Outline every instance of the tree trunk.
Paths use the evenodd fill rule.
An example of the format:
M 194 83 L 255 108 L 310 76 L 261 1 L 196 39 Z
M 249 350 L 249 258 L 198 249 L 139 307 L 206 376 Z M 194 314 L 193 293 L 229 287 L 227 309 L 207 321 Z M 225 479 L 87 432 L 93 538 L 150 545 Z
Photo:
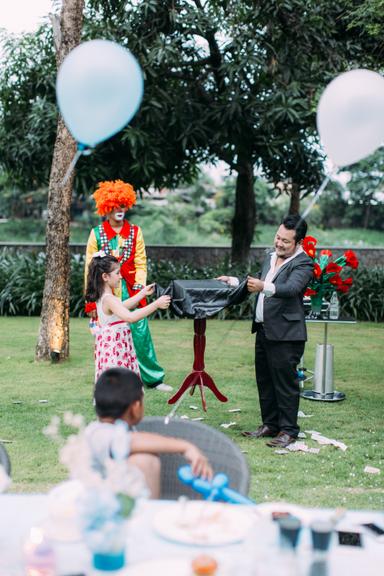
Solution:
M 254 182 L 253 165 L 251 160 L 246 154 L 239 154 L 237 163 L 239 167 L 236 183 L 236 188 L 235 211 L 232 223 L 232 252 L 231 254 L 232 262 L 247 264 L 249 259 L 250 248 L 253 238 L 256 219 L 256 207 L 254 191 Z
M 300 192 L 298 186 L 292 182 L 290 194 L 290 199 L 289 214 L 299 214 L 300 210 Z
M 73 173 L 63 186 L 62 181 L 70 163 L 76 151 L 76 143 L 66 128 L 60 116 L 58 124 L 50 175 L 48 199 L 48 216 L 46 232 L 46 270 L 40 326 L 36 351 L 36 360 L 57 360 L 67 358 L 69 354 L 69 288 L 70 268 L 69 245 L 70 221 L 70 208 L 72 195 Z M 83 16 L 84 0 L 64 0 L 62 6 L 59 25 L 54 28 L 57 67 L 59 67 L 68 53 L 80 42 Z
M 371 205 L 369 198 L 367 205 L 366 203 L 364 208 L 363 227 L 364 229 L 368 229 L 370 219 Z

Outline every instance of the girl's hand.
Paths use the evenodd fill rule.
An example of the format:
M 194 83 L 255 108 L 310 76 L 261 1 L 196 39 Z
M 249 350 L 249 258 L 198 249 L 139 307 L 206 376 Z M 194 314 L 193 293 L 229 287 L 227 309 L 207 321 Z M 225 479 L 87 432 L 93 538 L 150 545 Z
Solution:
M 171 299 L 171 297 L 167 295 L 164 295 L 155 300 L 156 307 L 162 309 L 166 309 L 169 307 Z
M 144 296 L 152 295 L 154 293 L 155 287 L 155 283 L 153 283 L 151 284 L 146 286 L 142 289 L 143 295 Z

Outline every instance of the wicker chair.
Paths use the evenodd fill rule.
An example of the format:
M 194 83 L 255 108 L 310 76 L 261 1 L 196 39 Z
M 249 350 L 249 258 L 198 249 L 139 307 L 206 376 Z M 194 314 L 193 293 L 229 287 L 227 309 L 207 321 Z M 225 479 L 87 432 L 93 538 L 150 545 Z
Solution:
M 204 424 L 177 418 L 171 419 L 168 424 L 164 424 L 164 417 L 147 417 L 137 426 L 138 430 L 186 439 L 199 447 L 209 459 L 215 473 L 220 472 L 227 474 L 230 487 L 247 497 L 249 489 L 249 469 L 245 458 L 238 447 L 224 434 Z M 178 480 L 177 474 L 178 468 L 186 463 L 184 458 L 176 454 L 161 454 L 161 498 L 173 500 L 184 494 L 191 499 L 201 499 L 200 495 Z
M 11 466 L 9 457 L 7 452 L 3 444 L 0 443 L 0 465 L 2 465 L 4 469 L 8 476 L 10 476 L 11 470 Z

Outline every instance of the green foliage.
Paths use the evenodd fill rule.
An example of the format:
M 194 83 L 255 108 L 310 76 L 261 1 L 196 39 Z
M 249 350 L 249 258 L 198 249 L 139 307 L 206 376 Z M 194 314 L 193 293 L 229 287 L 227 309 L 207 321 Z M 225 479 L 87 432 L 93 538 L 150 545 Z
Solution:
M 0 260 L 1 272 L 0 276 L 2 279 L 0 287 L 0 315 L 39 315 L 41 308 L 42 297 L 44 286 L 45 262 L 45 254 L 30 255 L 26 253 L 15 254 L 10 251 L 4 251 Z
M 384 268 L 380 267 L 376 267 L 369 269 L 361 267 L 353 272 L 353 284 L 348 294 L 341 296 L 341 305 L 344 312 L 360 320 L 368 320 L 378 322 L 384 322 L 384 300 L 383 296 L 384 276 Z
M 6 218 L 18 218 L 25 219 L 24 222 L 28 222 L 28 218 L 40 218 L 47 205 L 47 188 L 41 188 L 23 193 L 18 187 L 5 185 L 3 188 L 0 184 L 0 214 Z M 44 223 L 40 222 L 42 227 Z
M 203 233 L 209 235 L 214 234 L 230 236 L 231 232 L 231 223 L 233 215 L 233 209 L 229 208 L 219 208 L 207 212 L 201 216 L 198 223 L 199 227 Z
M 236 192 L 235 217 L 232 223 L 234 258 L 246 260 L 253 236 L 255 216 L 252 193 L 253 169 L 261 170 L 273 184 L 282 181 L 303 196 L 316 189 L 322 177 L 323 159 L 319 151 L 315 122 L 316 105 L 321 91 L 333 76 L 352 66 L 379 67 L 382 62 L 375 51 L 376 45 L 372 38 L 350 29 L 351 19 L 350 12 L 358 5 L 352 0 L 307 0 L 304 10 L 302 0 L 261 0 L 257 3 L 234 0 L 197 2 L 186 0 L 115 0 L 111 1 L 87 0 L 82 38 L 110 38 L 129 48 L 139 61 L 145 76 L 145 92 L 142 106 L 128 127 L 96 148 L 92 155 L 81 159 L 76 168 L 76 194 L 89 194 L 97 181 L 118 178 L 133 182 L 138 189 L 169 187 L 192 182 L 202 162 L 224 160 L 240 177 Z M 34 34 L 3 42 L 6 57 L 0 71 L 0 142 L 2 166 L 20 188 L 26 190 L 47 185 L 57 118 L 54 89 L 56 71 L 51 29 L 47 25 Z
M 367 33 L 377 40 L 379 43 L 377 47 L 378 52 L 382 53 L 384 48 L 382 40 L 383 36 L 383 24 L 384 0 L 361 0 L 358 2 L 351 2 L 350 11 L 351 22 L 350 27 L 357 33 Z
M 20 315 L 35 316 L 40 314 L 44 287 L 46 259 L 45 253 L 18 253 L 13 250 L 4 249 L 1 254 L 0 263 L 0 315 Z M 84 257 L 76 254 L 71 256 L 70 299 L 70 315 L 79 316 L 83 315 L 84 301 L 83 295 L 84 279 Z
M 56 131 L 57 113 L 55 94 L 55 82 L 56 68 L 52 32 L 50 27 L 41 27 L 36 33 L 17 36 L 2 37 L 1 45 L 4 56 L 3 63 L 0 68 L 0 141 L 2 150 L 1 165 L 9 175 L 13 184 L 25 190 L 32 190 L 47 185 Z
M 333 75 L 349 66 L 370 59 L 376 43 L 349 30 L 349 9 L 357 4 L 348 0 L 309 0 L 304 11 L 301 0 L 263 0 L 257 3 L 236 1 L 195 3 L 184 0 L 159 2 L 155 0 L 102 2 L 98 0 L 88 0 L 83 29 L 84 39 L 99 37 L 110 38 L 129 48 L 138 58 L 145 74 L 146 84 L 144 100 L 136 117 L 122 132 L 103 144 L 78 164 L 76 186 L 78 192 L 85 192 L 94 186 L 95 181 L 120 177 L 143 189 L 152 184 L 159 187 L 191 181 L 196 174 L 198 162 L 221 158 L 236 170 L 240 156 L 246 155 L 251 162 L 262 166 L 272 181 L 292 179 L 300 188 L 311 189 L 317 185 L 322 173 L 321 157 L 313 144 L 316 137 L 314 117 L 319 92 Z M 1 70 L 0 96 L 2 121 L 0 132 L 3 166 L 23 188 L 47 184 L 56 124 L 54 46 L 50 26 L 44 26 L 37 33 L 3 41 L 6 58 Z

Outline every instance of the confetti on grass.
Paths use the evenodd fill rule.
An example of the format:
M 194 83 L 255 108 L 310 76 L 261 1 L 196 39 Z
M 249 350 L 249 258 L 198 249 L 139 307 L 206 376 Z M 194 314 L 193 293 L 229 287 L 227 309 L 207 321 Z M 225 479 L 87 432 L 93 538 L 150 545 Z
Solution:
M 313 416 L 312 414 L 308 415 L 306 415 L 303 411 L 299 410 L 298 413 L 298 417 L 305 418 L 309 418 Z
M 308 431 L 306 432 L 311 434 L 311 439 L 316 441 L 321 445 L 332 445 L 342 450 L 342 451 L 346 451 L 348 447 L 344 443 L 337 440 L 328 438 L 320 433 L 315 431 Z
M 380 469 L 375 467 L 369 466 L 365 466 L 364 471 L 365 473 L 374 474 L 380 474 Z

